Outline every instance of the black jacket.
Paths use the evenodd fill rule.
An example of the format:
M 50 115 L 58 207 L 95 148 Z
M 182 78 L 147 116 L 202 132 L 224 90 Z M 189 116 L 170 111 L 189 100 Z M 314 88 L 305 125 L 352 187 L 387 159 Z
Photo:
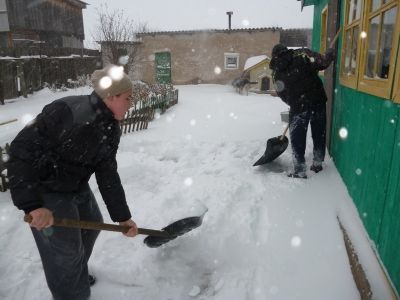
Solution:
M 270 63 L 270 67 L 277 92 L 281 99 L 290 106 L 292 112 L 296 113 L 306 110 L 311 106 L 325 103 L 327 99 L 322 82 L 318 75 L 318 71 L 326 69 L 334 59 L 333 51 L 329 50 L 325 56 L 305 48 L 295 50 L 290 49 L 280 53 L 279 56 L 273 57 Z
M 116 154 L 121 133 L 118 122 L 104 103 L 96 94 L 92 93 L 91 95 L 66 97 L 55 101 L 45 107 L 32 124 L 24 128 L 17 136 L 11 144 L 10 151 L 10 159 L 8 163 L 8 172 L 12 199 L 15 205 L 27 213 L 42 206 L 41 199 L 41 192 L 76 192 L 87 186 L 89 178 L 95 173 L 99 189 L 113 221 L 126 221 L 132 217 L 126 202 L 125 195 L 117 170 Z

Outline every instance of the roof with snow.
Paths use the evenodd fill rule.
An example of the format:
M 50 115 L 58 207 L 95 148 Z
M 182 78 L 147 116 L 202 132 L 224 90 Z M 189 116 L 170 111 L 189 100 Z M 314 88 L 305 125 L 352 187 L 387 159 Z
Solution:
M 163 34 L 174 35 L 183 34 L 204 33 L 220 33 L 241 32 L 258 32 L 269 31 L 273 31 L 273 32 L 282 30 L 282 28 L 280 27 L 265 27 L 261 28 L 252 28 L 230 29 L 211 29 L 195 30 L 191 30 L 169 31 L 161 31 L 147 32 L 137 33 L 138 36 L 143 35 L 155 35 Z
M 256 56 L 248 58 L 245 63 L 244 70 L 246 70 L 256 65 L 265 60 L 270 60 L 270 58 L 266 55 L 258 55 L 260 56 Z

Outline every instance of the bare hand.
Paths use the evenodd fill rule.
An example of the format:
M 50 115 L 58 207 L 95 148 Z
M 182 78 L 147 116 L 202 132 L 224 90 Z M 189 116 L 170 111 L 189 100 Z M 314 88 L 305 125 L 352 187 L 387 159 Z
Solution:
M 119 224 L 123 226 L 127 226 L 131 227 L 128 232 L 124 233 L 125 236 L 132 237 L 136 236 L 138 233 L 138 231 L 136 223 L 131 219 L 128 220 L 123 222 L 119 222 Z
M 35 228 L 38 230 L 52 226 L 54 222 L 53 214 L 49 209 L 45 208 L 39 208 L 34 210 L 29 213 L 32 217 L 32 221 L 30 222 L 30 226 Z

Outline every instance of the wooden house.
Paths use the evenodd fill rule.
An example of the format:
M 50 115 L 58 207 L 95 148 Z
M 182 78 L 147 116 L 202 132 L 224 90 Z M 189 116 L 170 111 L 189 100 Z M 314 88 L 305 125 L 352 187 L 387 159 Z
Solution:
M 0 0 L 0 47 L 6 48 L 23 47 L 41 47 L 39 46 L 54 48 L 83 48 L 84 32 L 82 9 L 85 9 L 87 4 L 85 2 L 78 0 Z
M 260 56 L 250 57 L 246 62 L 244 68 L 244 72 L 248 77 L 251 82 L 257 84 L 252 84 L 250 90 L 258 92 L 266 92 L 271 89 L 272 85 L 272 73 L 269 67 L 270 58 L 265 55 L 258 55 Z
M 302 6 L 314 5 L 314 24 L 312 48 L 317 51 L 324 51 L 334 35 L 341 28 L 341 33 L 337 48 L 337 57 L 336 64 L 325 72 L 324 79 L 329 99 L 329 121 L 330 135 L 328 141 L 329 152 L 357 208 L 370 239 L 376 247 L 376 252 L 385 268 L 397 292 L 400 292 L 400 261 L 399 256 L 400 234 L 400 83 L 400 0 L 302 0 Z

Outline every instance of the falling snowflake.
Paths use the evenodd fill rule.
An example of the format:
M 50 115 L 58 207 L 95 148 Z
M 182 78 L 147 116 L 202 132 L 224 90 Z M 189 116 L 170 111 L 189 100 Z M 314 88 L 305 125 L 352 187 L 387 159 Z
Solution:
M 294 236 L 291 240 L 291 246 L 294 247 L 299 247 L 301 244 L 301 238 L 298 236 Z
M 278 80 L 275 82 L 276 90 L 278 92 L 280 92 L 284 90 L 285 89 L 285 85 L 282 81 Z
M 9 155 L 4 153 L 3 155 L 2 153 L 2 161 L 4 162 L 8 162 L 10 157 L 9 156 Z
M 188 177 L 184 180 L 184 184 L 187 186 L 191 186 L 193 183 L 193 182 L 192 178 Z
M 244 27 L 248 27 L 250 24 L 249 20 L 245 19 L 243 19 L 242 22 L 242 24 Z
M 128 64 L 129 58 L 129 56 L 127 55 L 123 56 L 121 56 L 118 61 L 120 63 L 118 64 L 124 65 Z
M 33 122 L 35 118 L 34 119 L 33 115 L 29 114 L 26 114 L 22 116 L 21 121 L 23 125 L 31 125 Z
M 339 134 L 340 138 L 345 139 L 348 137 L 348 130 L 346 128 L 342 127 L 339 131 Z
M 99 84 L 100 88 L 105 89 L 109 88 L 110 87 L 112 83 L 112 79 L 108 76 L 105 76 L 100 79 Z
M 364 31 L 363 30 L 360 34 L 360 36 L 363 40 L 364 39 L 367 37 L 367 33 Z
M 109 74 L 112 80 L 116 80 L 117 81 L 121 80 L 124 74 L 124 68 L 121 66 L 114 66 L 112 67 L 111 67 L 108 74 Z

